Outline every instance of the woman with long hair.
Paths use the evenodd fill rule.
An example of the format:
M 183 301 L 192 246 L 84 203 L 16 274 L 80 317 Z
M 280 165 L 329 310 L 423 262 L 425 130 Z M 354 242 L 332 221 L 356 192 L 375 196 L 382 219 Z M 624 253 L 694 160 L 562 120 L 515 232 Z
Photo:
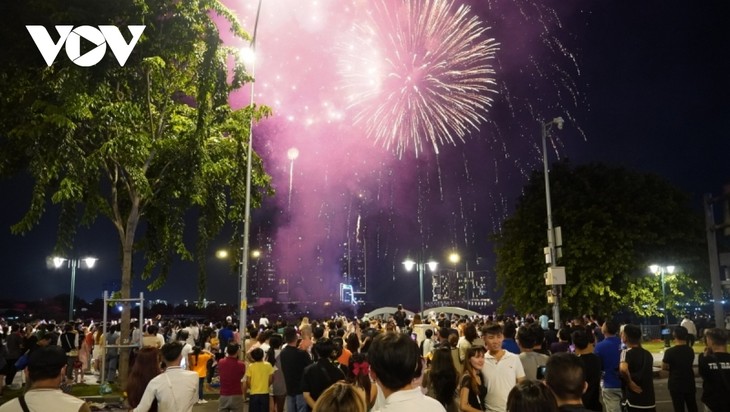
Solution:
M 313 412 L 367 412 L 366 403 L 361 394 L 353 385 L 341 381 L 333 384 L 320 395 L 314 407 Z
M 346 374 L 347 381 L 353 385 L 361 394 L 367 405 L 368 410 L 372 408 L 375 402 L 377 394 L 377 387 L 373 385 L 369 374 L 369 365 L 366 354 L 354 353 L 351 357 L 347 375 Z
M 160 362 L 161 360 L 159 350 L 154 347 L 144 347 L 138 351 L 135 361 L 129 374 L 126 389 L 127 399 L 130 409 L 137 407 L 150 380 L 161 373 Z M 156 412 L 158 407 L 155 400 L 150 409 L 151 412 Z
M 282 335 L 276 333 L 271 335 L 269 342 L 269 350 L 266 356 L 266 361 L 270 363 L 275 368 L 270 389 L 270 411 L 275 412 L 283 412 L 284 410 L 286 395 L 286 388 L 279 355 L 282 349 L 283 339 Z
M 188 365 L 189 365 L 189 369 L 198 373 L 199 380 L 198 393 L 198 404 L 203 404 L 208 402 L 204 398 L 204 388 L 205 378 L 207 377 L 208 361 L 214 358 L 212 353 L 205 350 L 198 346 L 194 346 L 192 352 L 189 356 Z
M 446 347 L 442 347 L 435 350 L 430 364 L 430 368 L 424 373 L 422 384 L 427 391 L 427 395 L 439 401 L 445 407 L 447 412 L 454 412 L 458 411 L 458 404 L 456 401 L 455 395 L 458 382 L 458 373 L 453 363 L 450 349 Z
M 486 409 L 483 401 L 487 392 L 486 383 L 481 371 L 484 364 L 484 356 L 486 351 L 483 346 L 472 346 L 466 350 L 466 357 L 463 368 L 463 372 L 459 388 L 459 407 L 461 412 L 480 412 Z

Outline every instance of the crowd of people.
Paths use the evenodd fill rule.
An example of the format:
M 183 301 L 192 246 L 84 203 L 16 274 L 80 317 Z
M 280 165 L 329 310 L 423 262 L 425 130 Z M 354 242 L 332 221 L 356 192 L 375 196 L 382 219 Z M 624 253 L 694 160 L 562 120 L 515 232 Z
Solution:
M 58 411 L 88 410 L 88 405 L 63 392 L 64 387 L 78 381 L 86 373 L 97 373 L 108 382 L 118 381 L 119 343 L 134 345 L 125 390 L 130 411 L 191 411 L 196 404 L 207 403 L 204 394 L 215 381 L 220 411 L 242 411 L 246 401 L 250 412 L 402 411 L 585 412 L 651 411 L 655 409 L 653 355 L 643 348 L 640 326 L 579 316 L 557 329 L 546 315 L 522 317 L 486 316 L 473 317 L 436 314 L 428 319 L 408 318 L 400 305 L 395 313 L 387 317 L 350 319 L 339 315 L 320 322 L 303 317 L 294 323 L 262 316 L 241 334 L 231 317 L 219 323 L 149 319 L 140 330 L 138 322 L 131 326 L 129 336 L 121 337 L 119 324 L 108 325 L 106 334 L 94 323 L 68 323 L 2 324 L 1 380 L 9 385 L 20 368 L 28 371 L 28 387 L 23 397 L 0 405 L 0 411 L 45 410 L 52 403 Z M 730 390 L 730 356 L 727 352 L 727 330 L 706 328 L 702 333 L 706 346 L 697 363 L 703 382 L 702 404 L 711 412 L 730 411 L 727 395 Z M 684 325 L 673 328 L 674 346 L 664 352 L 662 368 L 669 371 L 668 385 L 675 411 L 696 412 L 693 338 Z

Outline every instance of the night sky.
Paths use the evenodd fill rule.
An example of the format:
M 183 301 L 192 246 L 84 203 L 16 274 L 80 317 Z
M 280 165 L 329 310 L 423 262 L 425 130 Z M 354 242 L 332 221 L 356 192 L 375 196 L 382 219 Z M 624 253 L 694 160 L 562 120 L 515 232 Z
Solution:
M 282 271 L 299 276 L 313 276 L 322 280 L 296 292 L 302 296 L 336 287 L 339 245 L 361 216 L 361 236 L 368 239 L 372 299 L 383 304 L 417 304 L 417 278 L 403 271 L 400 262 L 407 256 L 425 255 L 442 259 L 446 251 L 456 249 L 489 271 L 495 262 L 487 238 L 513 208 L 528 175 L 542 166 L 539 144 L 540 123 L 562 115 L 566 120 L 565 130 L 554 132 L 549 159 L 568 158 L 576 165 L 597 161 L 661 175 L 688 193 L 699 211 L 703 192 L 719 193 L 730 180 L 730 139 L 727 119 L 730 112 L 730 29 L 724 20 L 730 10 L 726 1 L 521 1 L 474 0 L 471 14 L 491 29 L 486 34 L 500 44 L 493 64 L 494 100 L 480 126 L 462 141 L 440 145 L 438 156 L 428 144 L 416 159 L 412 149 L 401 153 L 374 143 L 354 124 L 336 74 L 348 28 L 363 18 L 364 1 L 265 1 L 258 32 L 257 101 L 273 106 L 275 115 L 255 129 L 255 148 L 264 158 L 278 194 L 255 213 L 252 234 L 262 229 L 278 242 L 297 246 L 275 250 Z M 4 278 L 0 298 L 35 299 L 69 292 L 70 270 L 49 270 L 46 259 L 53 247 L 56 214 L 52 206 L 38 228 L 25 236 L 11 236 L 9 226 L 19 220 L 29 201 L 31 181 L 20 177 L 0 183 L 5 196 L 0 217 L 0 238 Z M 92 254 L 100 258 L 94 270 L 77 270 L 77 295 L 90 300 L 119 287 L 120 263 L 116 233 L 110 222 L 99 220 L 91 229 L 81 229 L 76 243 L 77 255 Z M 145 296 L 176 301 L 196 298 L 195 265 L 190 262 L 176 264 L 166 287 Z M 215 260 L 214 249 L 210 250 L 208 300 L 234 302 L 236 281 L 225 262 Z M 227 2 L 251 32 L 256 1 Z M 236 106 L 247 105 L 249 92 L 246 88 L 231 99 Z M 300 156 L 290 162 L 286 151 L 296 146 Z M 143 281 L 134 282 L 134 293 L 144 290 Z M 223 237 L 215 246 L 225 245 Z

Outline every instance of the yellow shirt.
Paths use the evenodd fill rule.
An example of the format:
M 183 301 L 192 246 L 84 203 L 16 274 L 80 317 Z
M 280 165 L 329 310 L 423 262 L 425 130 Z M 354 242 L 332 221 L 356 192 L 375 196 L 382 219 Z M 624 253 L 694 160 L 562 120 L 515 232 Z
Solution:
M 211 354 L 204 352 L 200 352 L 196 361 L 194 353 L 189 356 L 188 364 L 191 370 L 197 372 L 200 378 L 205 378 L 207 375 L 207 364 L 208 360 L 212 358 Z
M 269 377 L 274 373 L 274 369 L 269 362 L 260 361 L 258 362 L 252 362 L 246 370 L 246 377 L 251 395 L 265 394 L 269 394 Z

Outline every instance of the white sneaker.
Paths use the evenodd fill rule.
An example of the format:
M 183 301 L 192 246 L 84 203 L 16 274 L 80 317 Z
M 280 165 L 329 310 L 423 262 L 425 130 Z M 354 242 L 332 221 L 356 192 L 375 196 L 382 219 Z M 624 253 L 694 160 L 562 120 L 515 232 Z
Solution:
M 208 402 L 207 400 L 203 399 L 199 400 L 199 403 L 202 404 L 207 404 Z

